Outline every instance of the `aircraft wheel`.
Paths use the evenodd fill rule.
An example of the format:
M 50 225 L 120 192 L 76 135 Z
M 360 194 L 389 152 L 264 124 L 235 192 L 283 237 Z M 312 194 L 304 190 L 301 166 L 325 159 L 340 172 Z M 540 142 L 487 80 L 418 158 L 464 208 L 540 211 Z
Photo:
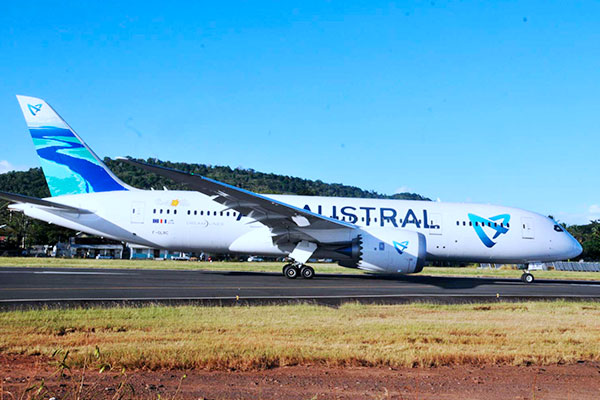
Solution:
M 521 276 L 521 280 L 526 283 L 529 284 L 533 283 L 534 281 L 534 276 L 530 273 L 526 273 L 528 272 L 522 274 L 524 275 Z
M 291 265 L 288 265 L 284 267 L 283 272 L 285 276 L 289 279 L 294 279 L 299 275 L 299 271 L 295 266 Z
M 312 267 L 308 266 L 303 266 L 300 271 L 301 276 L 306 279 L 311 279 L 314 277 L 315 273 L 314 269 Z
M 282 268 L 282 272 L 285 276 L 286 274 L 286 268 L 290 267 L 293 265 L 291 264 L 285 264 Z

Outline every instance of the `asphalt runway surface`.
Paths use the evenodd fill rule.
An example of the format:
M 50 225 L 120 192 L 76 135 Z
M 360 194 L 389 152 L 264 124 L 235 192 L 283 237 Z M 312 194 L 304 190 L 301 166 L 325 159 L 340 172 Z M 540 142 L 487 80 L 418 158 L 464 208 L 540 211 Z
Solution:
M 305 301 L 334 305 L 350 301 L 370 303 L 403 303 L 415 301 L 430 301 L 446 303 L 485 301 L 543 299 L 600 300 L 600 281 L 573 281 L 537 280 L 532 284 L 526 284 L 517 279 L 454 277 L 435 277 L 423 275 L 396 276 L 321 274 L 310 280 L 300 279 L 290 280 L 277 273 L 180 270 L 33 268 L 2 267 L 0 271 L 0 307 L 48 305 L 135 303 L 154 302 L 158 303 L 251 304 L 279 303 Z

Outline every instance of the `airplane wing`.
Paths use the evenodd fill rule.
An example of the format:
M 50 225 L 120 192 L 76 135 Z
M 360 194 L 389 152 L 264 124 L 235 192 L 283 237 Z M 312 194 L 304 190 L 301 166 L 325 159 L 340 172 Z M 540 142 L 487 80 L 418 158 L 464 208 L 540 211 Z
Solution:
M 211 197 L 213 201 L 219 202 L 228 208 L 239 212 L 243 215 L 258 221 L 270 228 L 274 236 L 281 236 L 291 230 L 301 234 L 302 228 L 313 229 L 356 229 L 357 227 L 350 223 L 326 217 L 273 199 L 259 194 L 201 176 L 120 157 L 119 160 L 156 174 L 170 178 L 176 182 L 185 184 L 192 189 L 200 192 Z M 296 236 L 302 239 L 301 235 Z
M 0 191 L 0 199 L 4 199 L 15 203 L 28 204 L 33 204 L 39 206 L 55 209 L 60 211 L 81 214 L 86 214 L 91 212 L 87 210 L 65 205 L 34 197 L 16 194 L 5 192 Z

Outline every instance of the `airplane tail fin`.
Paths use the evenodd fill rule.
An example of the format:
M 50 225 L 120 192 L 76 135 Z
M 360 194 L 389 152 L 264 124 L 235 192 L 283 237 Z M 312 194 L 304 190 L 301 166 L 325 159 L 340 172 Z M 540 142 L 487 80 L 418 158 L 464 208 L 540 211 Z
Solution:
M 101 160 L 69 126 L 44 100 L 38 98 L 16 95 L 31 134 L 51 195 L 56 196 L 72 194 L 128 190 L 133 189 L 116 177 Z

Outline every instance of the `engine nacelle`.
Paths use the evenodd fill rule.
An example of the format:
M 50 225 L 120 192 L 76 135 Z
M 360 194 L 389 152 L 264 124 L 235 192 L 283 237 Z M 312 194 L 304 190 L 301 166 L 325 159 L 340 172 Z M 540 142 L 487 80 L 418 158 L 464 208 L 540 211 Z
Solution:
M 426 239 L 423 234 L 415 232 L 396 229 L 381 229 L 361 230 L 359 238 L 360 242 L 360 257 L 356 265 L 360 269 L 376 272 L 393 273 L 414 273 L 422 271 L 426 256 Z

